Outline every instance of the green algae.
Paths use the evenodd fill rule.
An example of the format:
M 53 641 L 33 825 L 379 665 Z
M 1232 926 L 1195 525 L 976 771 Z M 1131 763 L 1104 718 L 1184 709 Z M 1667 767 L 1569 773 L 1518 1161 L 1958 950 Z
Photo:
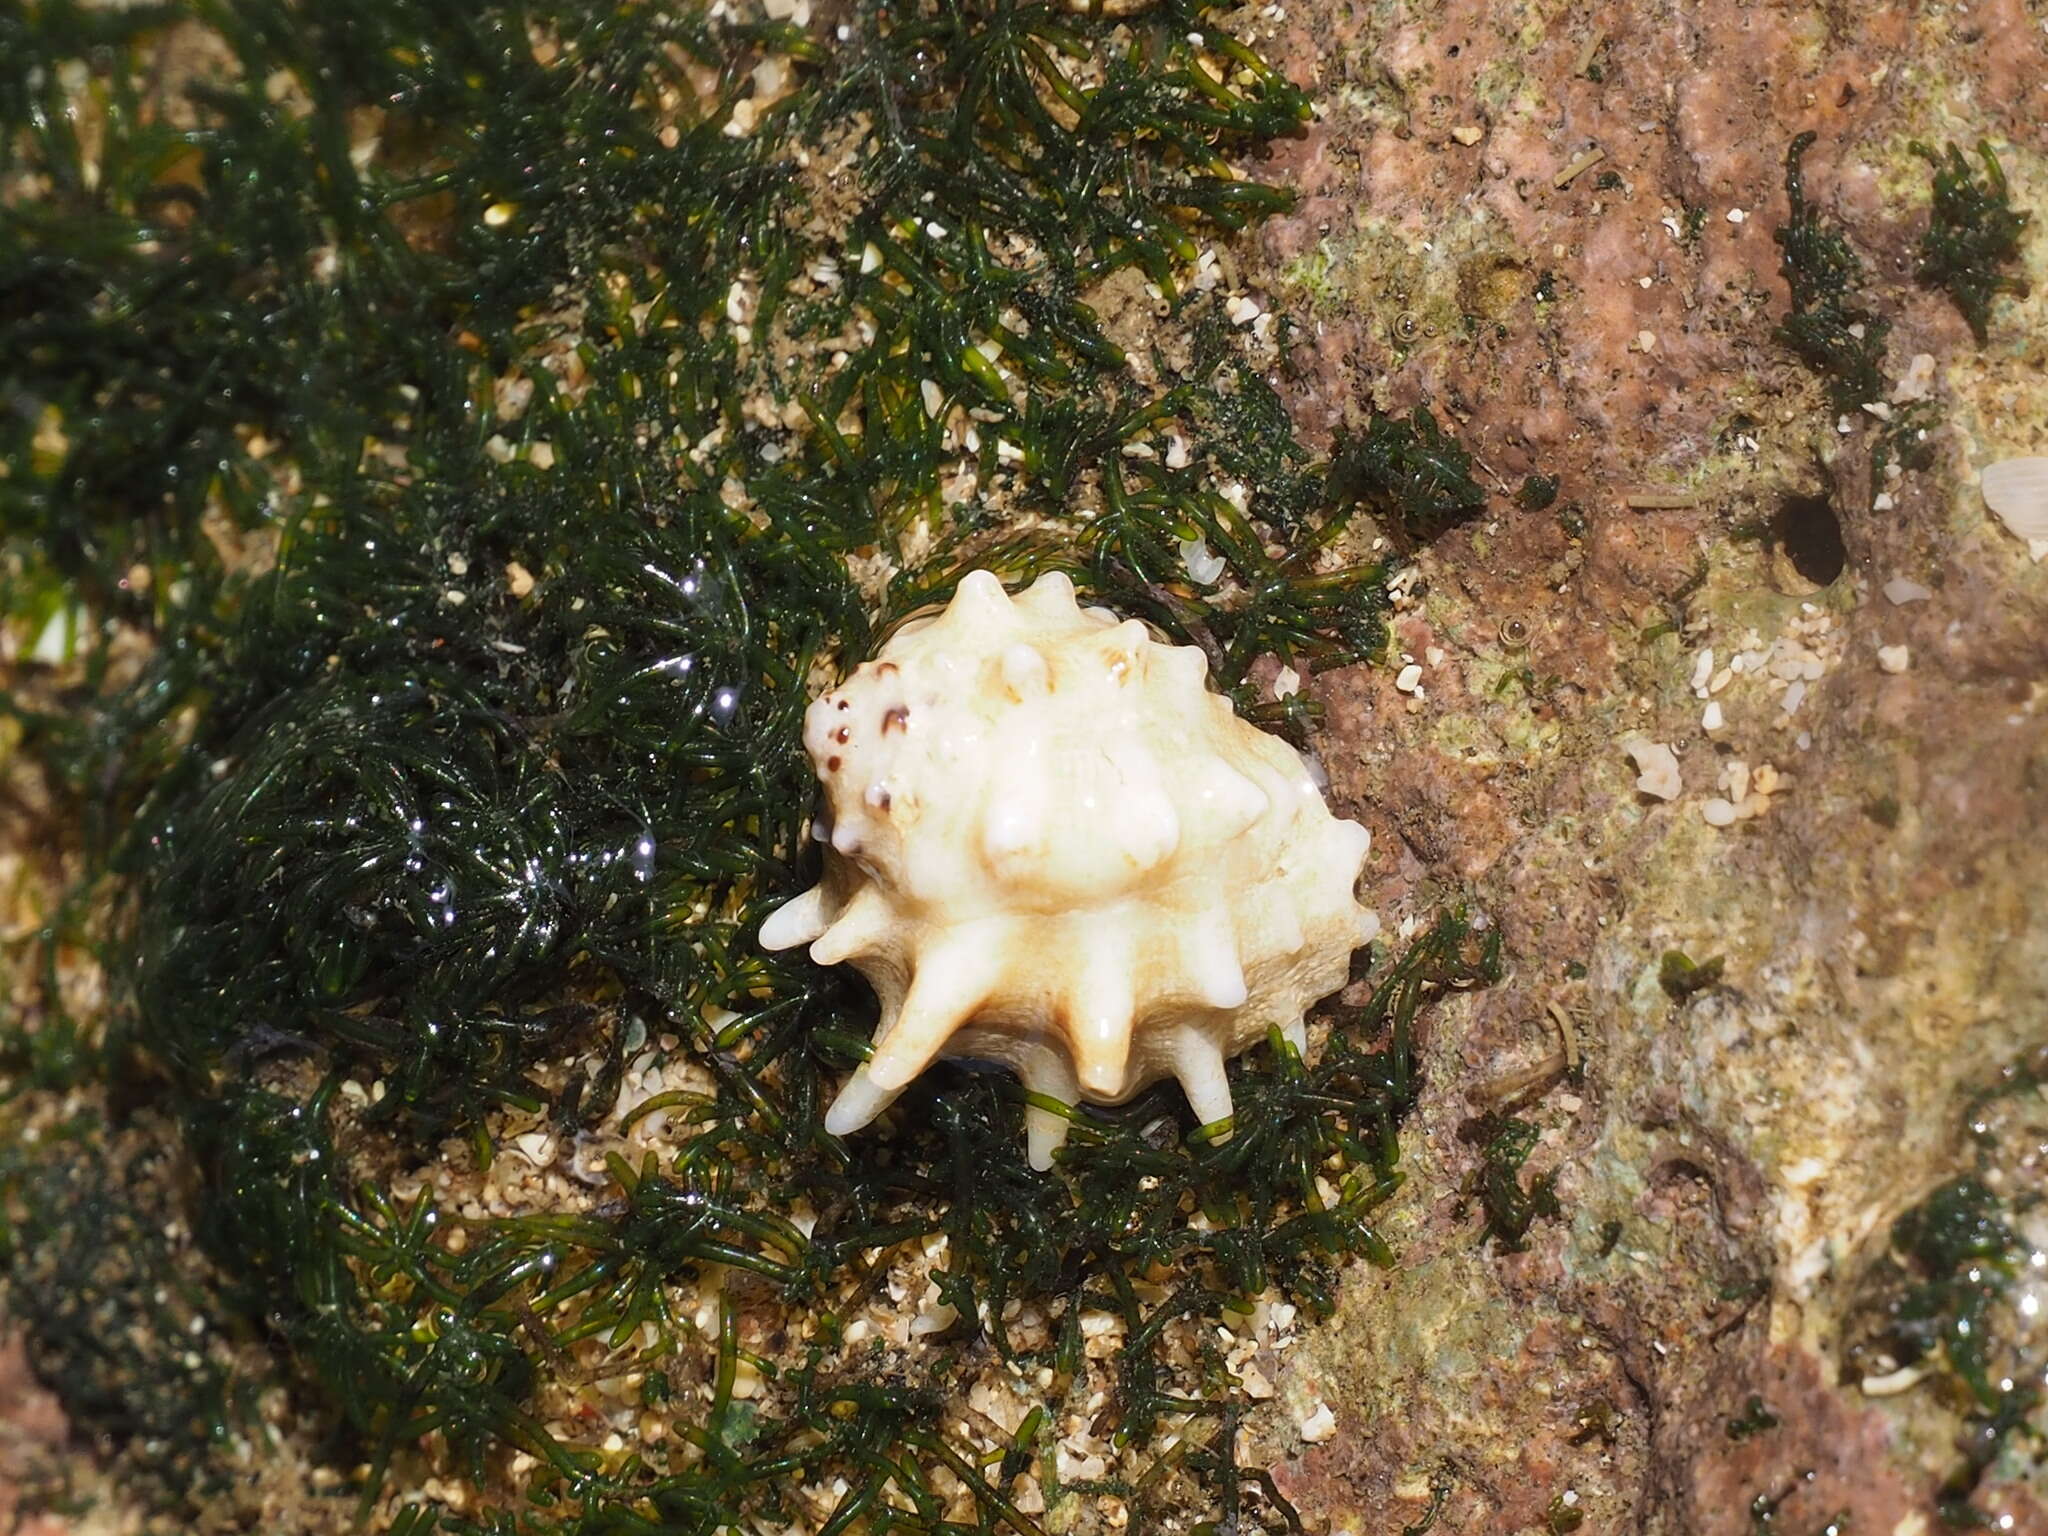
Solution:
M 1742 1414 L 1729 1417 L 1724 1428 L 1729 1441 L 1739 1442 L 1778 1427 L 1781 1421 L 1760 1395 L 1752 1394 L 1745 1405 Z
M 1554 1171 L 1533 1176 L 1525 1185 L 1520 1172 L 1539 1141 L 1540 1127 L 1514 1116 L 1490 1112 L 1460 1129 L 1461 1138 L 1478 1145 L 1482 1161 L 1468 1183 L 1467 1198 L 1476 1198 L 1484 1216 L 1483 1238 L 1509 1253 L 1525 1251 L 1530 1230 L 1539 1219 L 1560 1220 L 1564 1211 L 1555 1191 L 1557 1176 Z
M 83 1116 L 46 1148 L 7 1148 L 0 1170 L 9 1205 L 0 1223 L 0 1256 L 11 1279 L 8 1310 L 32 1365 L 42 1379 L 59 1384 L 71 1419 L 127 1451 L 125 1475 L 151 1489 L 217 1492 L 231 1475 L 220 1454 L 251 1410 L 254 1383 L 236 1375 L 227 1346 L 248 1328 L 223 1311 L 212 1275 L 181 1262 L 163 1233 L 166 1191 L 179 1183 L 171 1150 L 161 1137 L 101 1138 L 105 1128 Z
M 1931 399 L 1891 401 L 1884 370 L 1892 321 L 1868 295 L 1869 273 L 1841 229 L 1823 217 L 1806 196 L 1802 159 L 1818 136 L 1808 131 L 1791 141 L 1784 166 L 1789 219 L 1773 233 L 1781 249 L 1780 272 L 1790 288 L 1791 307 L 1775 328 L 1774 336 L 1819 375 L 1838 418 L 1869 410 L 1882 423 L 1870 439 L 1870 495 L 1874 503 L 1898 470 L 1925 470 L 1933 464 L 1940 409 Z M 1954 145 L 1942 156 L 1918 142 L 1911 147 L 1932 167 L 1931 223 L 1922 236 L 1916 272 L 1919 282 L 1948 291 L 1981 343 L 1987 340 L 1991 299 L 2000 292 L 2025 293 L 2024 283 L 2000 270 L 2015 261 L 2030 214 L 2011 208 L 2004 176 L 1987 144 L 1979 146 L 1986 173 L 1982 180 Z
M 1682 1003 L 1698 992 L 1721 983 L 1725 965 L 1724 957 L 1717 956 L 1696 963 L 1681 950 L 1666 950 L 1660 960 L 1658 970 L 1659 984 L 1672 1001 Z
M 1339 442 L 1333 453 L 1331 483 L 1338 496 L 1363 503 L 1412 542 L 1426 542 L 1475 517 L 1485 504 L 1485 491 L 1471 478 L 1471 456 L 1445 431 L 1428 406 L 1419 405 L 1405 418 L 1375 412 L 1362 434 Z
M 179 1274 L 189 1312 L 267 1348 L 277 1380 L 312 1395 L 369 1509 L 390 1466 L 428 1439 L 477 1482 L 510 1450 L 536 1463 L 522 1502 L 468 1515 L 422 1503 L 396 1515 L 405 1534 L 710 1531 L 744 1516 L 786 1520 L 801 1482 L 846 1478 L 829 1530 L 945 1530 L 935 1468 L 969 1489 L 979 1531 L 1041 1529 L 1002 1490 L 1028 1434 L 991 1470 L 931 1427 L 957 1352 L 876 1380 L 834 1342 L 884 1250 L 944 1234 L 959 1339 L 1070 1376 L 1084 1309 L 1122 1318 L 1115 1433 L 1143 1445 L 1166 1415 L 1195 1422 L 1126 1496 L 1288 1512 L 1269 1478 L 1235 1459 L 1242 1403 L 1213 1360 L 1184 1382 L 1161 1362 L 1162 1329 L 1271 1287 L 1325 1308 L 1341 1261 L 1389 1257 L 1372 1215 L 1399 1185 L 1397 1127 L 1417 1092 L 1408 1028 L 1428 995 L 1497 975 L 1497 945 L 1448 918 L 1385 967 L 1313 1068 L 1277 1046 L 1233 1066 L 1240 1134 L 1203 1141 L 1167 1093 L 1079 1123 L 1053 1177 L 1023 1170 L 1016 1085 L 953 1068 L 917 1085 L 894 1137 L 828 1138 L 821 1107 L 869 1033 L 872 1004 L 839 977 L 752 944 L 759 915 L 808 877 L 811 780 L 797 729 L 810 678 L 979 563 L 1015 576 L 1068 567 L 1088 591 L 1205 648 L 1229 689 L 1267 652 L 1312 669 L 1369 656 L 1384 642 L 1381 572 L 1317 569 L 1358 497 L 1335 493 L 1216 314 L 1179 291 L 1196 237 L 1256 222 L 1288 199 L 1224 164 L 1303 120 L 1307 101 L 1197 4 L 1169 4 L 1129 24 L 1027 4 L 860 8 L 830 45 L 792 28 L 576 4 L 541 19 L 519 7 L 388 0 L 315 13 L 262 0 L 111 12 L 48 4 L 0 19 L 0 171 L 36 188 L 0 213 L 2 617 L 19 626 L 80 614 L 78 682 L 56 699 L 23 690 L 3 710 L 85 837 L 93 884 L 46 944 L 90 940 L 116 984 L 107 1021 L 65 1013 L 55 978 L 12 1018 L 14 1083 L 104 1095 L 61 1160 L 24 1153 L 5 1168 L 10 1289 L 28 1296 L 68 1251 L 98 1326 L 169 1339 L 146 1277 Z M 574 1137 L 609 1113 L 629 1052 L 660 1036 L 712 1075 L 668 1154 L 612 1173 L 590 1211 L 477 1220 L 390 1176 L 465 1142 L 487 1164 L 503 1114 Z M 174 1444 L 185 1468 L 264 1433 L 245 1382 L 164 1346 L 61 1377 L 73 1413 L 126 1442 Z M 768 1413 L 732 1395 L 739 1353 L 730 1305 L 707 1339 L 669 1308 L 669 1283 L 715 1269 L 762 1286 L 818 1340 Z M 551 1433 L 534 1403 L 594 1339 L 644 1367 L 640 1406 L 674 1416 L 675 1438 L 616 1457 Z M 138 1198 L 93 1157 L 146 1097 L 181 1121 L 203 1277 L 130 1216 Z M 1139 384 L 1086 295 L 1127 267 L 1155 286 L 1193 339 L 1191 367 L 1157 389 Z M 1422 525 L 1470 514 L 1458 449 L 1421 417 L 1384 454 L 1383 490 Z M 809 229 L 789 193 L 807 163 L 832 160 L 854 130 L 844 228 Z M 202 28 L 235 65 L 171 93 L 147 66 L 173 26 Z M 1034 1352 L 1009 1338 L 1006 1304 L 1026 1296 L 1053 1309 L 1061 1342 Z M 978 423 L 977 489 L 949 498 L 953 410 Z M 657 1363 L 708 1347 L 718 1363 L 700 1412 Z M 65 1226 L 120 1244 L 135 1273 L 100 1279 Z M 796 77 L 796 93 L 751 115 L 748 83 L 766 60 Z M 188 1513 L 212 1486 L 202 1473 L 162 1477 L 158 1496 Z M 1224 561 L 1225 578 L 1193 582 L 1180 550 L 1198 539 Z M 1256 521 L 1214 488 L 1229 477 L 1260 488 Z M 1189 463 L 1125 451 L 1181 430 Z M 889 565 L 880 595 L 854 585 L 849 559 Z M 53 1341 L 87 1336 L 61 1309 L 43 1317 Z M 807 1234 L 780 1215 L 801 1199 L 824 1215 Z
M 1947 1525 L 1965 1528 L 1990 1526 L 1985 1494 L 1993 1469 L 2008 1450 L 2040 1444 L 2043 1377 L 2048 1369 L 2023 1301 L 2014 1298 L 2046 1261 L 2020 1229 L 2042 1201 L 2029 1173 L 2010 1177 L 2039 1143 L 2038 1093 L 2048 1078 L 2048 1049 L 2038 1048 L 2010 1064 L 1972 1096 L 1963 1116 L 1975 1166 L 1934 1186 L 1892 1222 L 1886 1256 L 1872 1269 L 1866 1294 L 1865 1335 L 1852 1348 L 1932 1376 L 1962 1422 L 1953 1442 L 1961 1455 L 1935 1489 L 1935 1505 Z
M 1823 217 L 1806 196 L 1803 158 L 1818 136 L 1811 131 L 1798 135 L 1787 149 L 1784 180 L 1788 203 L 1788 221 L 1773 232 L 1781 251 L 1780 273 L 1790 288 L 1790 310 L 1777 326 L 1776 337 L 1822 378 L 1835 411 L 1847 413 L 1884 398 L 1883 362 L 1891 323 L 1861 296 L 1868 275 L 1841 229 Z
M 1532 474 L 1525 477 L 1514 498 L 1517 505 L 1526 511 L 1535 512 L 1545 510 L 1555 502 L 1559 491 L 1559 481 L 1554 477 L 1537 474 Z
M 1980 344 L 1988 340 L 1991 302 L 2000 293 L 2025 295 L 2026 283 L 2001 270 L 2019 259 L 2020 239 L 2032 216 L 2011 207 L 2005 176 L 1989 143 L 1980 142 L 1976 149 L 1983 166 L 1982 177 L 1953 143 L 1942 154 L 1919 142 L 1911 150 L 1930 165 L 1931 205 L 1929 225 L 1921 240 L 1916 276 L 1921 283 L 1944 290 L 1957 306 Z

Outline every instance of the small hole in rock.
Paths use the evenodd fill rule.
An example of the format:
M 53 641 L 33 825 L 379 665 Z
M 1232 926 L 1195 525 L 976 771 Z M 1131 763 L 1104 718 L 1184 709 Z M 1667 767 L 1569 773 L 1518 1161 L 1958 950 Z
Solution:
M 1826 496 L 1789 494 L 1782 499 L 1773 522 L 1773 536 L 1798 576 L 1820 588 L 1835 582 L 1847 562 L 1847 553 L 1836 513 Z

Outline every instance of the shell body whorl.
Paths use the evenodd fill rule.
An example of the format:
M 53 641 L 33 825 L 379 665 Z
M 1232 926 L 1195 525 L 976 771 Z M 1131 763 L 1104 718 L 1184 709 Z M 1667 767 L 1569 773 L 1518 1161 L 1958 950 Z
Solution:
M 1013 599 L 990 572 L 975 571 L 941 613 L 904 624 L 875 657 L 808 708 L 804 739 L 825 789 L 825 878 L 764 923 L 761 941 L 774 950 L 806 943 L 820 964 L 853 963 L 874 986 L 883 1012 L 874 1055 L 843 1088 L 826 1121 L 836 1135 L 868 1123 L 935 1057 L 975 1058 L 1009 1065 L 1034 1092 L 1066 1102 L 1117 1103 L 1164 1076 L 1179 1079 L 1202 1122 L 1231 1113 L 1223 1061 L 1279 1028 L 1300 1043 L 1304 1009 L 1345 982 L 1353 950 L 1377 933 L 1377 920 L 1353 895 L 1370 836 L 1362 826 L 1332 817 L 1298 753 L 1243 721 L 1208 685 L 1201 651 L 1158 643 L 1141 623 L 1077 604 L 1067 577 L 1047 574 Z M 1036 1108 L 1029 1112 L 1032 1163 L 1047 1167 L 1066 1122 Z

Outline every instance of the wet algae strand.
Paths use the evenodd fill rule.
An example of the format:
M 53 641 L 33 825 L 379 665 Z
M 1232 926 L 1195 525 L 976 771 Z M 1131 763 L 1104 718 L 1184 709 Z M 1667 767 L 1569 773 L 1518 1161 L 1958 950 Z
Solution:
M 1873 503 L 1902 469 L 1924 469 L 1934 460 L 1930 436 L 1940 419 L 1932 400 L 1895 392 L 1885 374 L 1892 320 L 1869 293 L 1869 273 L 1842 230 L 1824 217 L 1808 198 L 1803 160 L 1817 137 L 1808 131 L 1793 139 L 1784 158 L 1788 221 L 1773 232 L 1781 252 L 1779 271 L 1790 289 L 1790 309 L 1775 328 L 1776 339 L 1800 358 L 1821 380 L 1841 431 L 1870 414 L 1880 423 L 1872 435 L 1870 484 Z M 1916 275 L 1921 284 L 1945 290 L 1964 316 L 1980 344 L 1988 339 L 1992 299 L 1999 293 L 2024 294 L 2025 283 L 2004 270 L 2016 261 L 2030 214 L 2011 208 L 2004 175 L 1989 145 L 1979 144 L 1983 176 L 1954 145 L 1940 155 L 1922 143 L 1912 148 L 1932 169 L 1929 225 L 1920 238 Z
M 1914 152 L 1929 164 L 1931 173 L 1931 206 L 1929 227 L 1922 237 L 1916 274 L 1921 283 L 1947 291 L 1980 344 L 1988 340 L 1991 301 L 1998 293 L 2025 295 L 2028 285 L 2003 270 L 2018 259 L 2021 237 L 2032 215 L 2011 208 L 2005 176 L 1990 145 L 1981 141 L 1977 148 L 1983 176 L 1953 143 L 1941 155 L 1922 143 L 1913 145 Z
M 802 960 L 764 957 L 750 940 L 762 912 L 798 885 L 810 785 L 798 728 L 811 673 L 976 566 L 1072 569 L 1088 590 L 1209 651 L 1228 688 L 1266 651 L 1311 667 L 1359 659 L 1382 641 L 1380 573 L 1315 570 L 1346 509 L 1209 303 L 1181 290 L 1194 242 L 1275 212 L 1287 198 L 1225 163 L 1303 120 L 1307 102 L 1201 4 L 1165 3 L 1127 21 L 1015 3 L 856 7 L 836 35 L 633 7 L 193 2 L 149 10 L 15 9 L 0 20 L 0 352 L 9 370 L 0 426 L 0 598 L 16 630 L 73 634 L 80 660 L 0 702 L 17 748 L 86 829 L 95 942 L 116 985 L 110 1019 L 69 1015 L 54 982 L 9 1016 L 12 1080 L 83 1094 L 57 1151 L 10 1153 L 4 1256 L 20 1295 L 57 1273 L 81 1277 L 114 1330 L 184 1328 L 195 1311 L 311 1394 L 368 1508 L 421 1461 L 481 1484 L 519 1454 L 530 1470 L 489 1512 L 426 1501 L 394 1516 L 403 1533 L 708 1532 L 746 1516 L 788 1522 L 801 1485 L 843 1479 L 827 1530 L 1041 1529 L 1005 1489 L 1050 1443 L 1043 1413 L 995 1457 L 932 1426 L 970 1345 L 1074 1379 L 1083 1311 L 1111 1312 L 1126 1330 L 1104 1428 L 1137 1447 L 1169 1416 L 1193 1423 L 1119 1493 L 1140 1513 L 1168 1504 L 1290 1523 L 1291 1511 L 1234 1447 L 1245 1404 L 1218 1360 L 1170 1358 L 1167 1332 L 1271 1287 L 1320 1308 L 1345 1257 L 1386 1258 L 1372 1214 L 1398 1184 L 1396 1128 L 1416 1093 L 1409 1030 L 1428 995 L 1493 976 L 1497 949 L 1449 918 L 1385 966 L 1312 1069 L 1277 1045 L 1233 1069 L 1240 1134 L 1210 1146 L 1155 1097 L 1080 1124 L 1051 1178 L 1022 1168 L 1015 1087 L 955 1070 L 916 1090 L 896 1138 L 843 1145 L 821 1132 L 821 1098 L 855 1060 L 872 1005 Z M 192 1470 L 265 1432 L 252 1406 L 264 1381 L 152 1348 L 91 1374 L 62 1367 L 93 1333 L 59 1310 L 44 1339 L 77 1420 L 183 1456 L 153 1486 L 186 1512 L 230 1482 Z M 672 1135 L 574 1211 L 467 1215 L 421 1171 L 489 1168 L 515 1126 L 574 1142 L 605 1131 L 629 1071 L 687 1060 L 703 1086 L 641 1103 Z M 844 1341 L 888 1254 L 944 1236 L 950 1346 L 886 1363 Z M 108 1157 L 144 1099 L 174 1111 L 192 1220 L 212 1270 L 131 1215 L 149 1200 Z M 1143 385 L 1086 295 L 1126 267 L 1142 272 L 1193 339 L 1181 374 Z M 1429 524 L 1465 514 L 1454 452 L 1420 426 L 1382 454 L 1381 492 Z M 629 1377 L 628 1400 L 671 1431 L 621 1451 L 563 1426 L 564 1394 Z M 151 1249 L 105 1280 L 79 1244 L 112 1229 Z M 739 1327 L 754 1306 L 777 1308 L 797 1343 L 767 1355 Z M 1057 1322 L 1050 1346 L 1013 1339 L 1006 1314 L 1027 1297 Z M 711 1272 L 728 1278 L 707 1323 L 678 1301 Z M 1180 551 L 1199 539 L 1223 568 L 1195 581 Z M 147 1298 L 167 1265 L 183 1278 L 173 1309 Z M 1228 478 L 1262 487 L 1249 510 L 1217 489 Z
M 1959 1416 L 1953 1444 L 1960 1455 L 1933 1491 L 1944 1522 L 1956 1528 L 1999 1528 L 2002 1480 L 2012 1462 L 2035 1458 L 2048 1426 L 2048 1332 L 2041 1323 L 2043 1276 L 2048 1274 L 2048 1242 L 2043 1241 L 2039 1159 L 2048 1139 L 2048 1104 L 2040 1092 L 2048 1080 L 2048 1044 L 2010 1063 L 1972 1098 L 1963 1118 L 1972 1167 L 1930 1187 L 1892 1222 L 1887 1250 L 1868 1268 L 1845 1345 L 1845 1363 L 1867 1378 L 1907 1370 L 1927 1381 L 1917 1388 Z
M 1808 131 L 1797 136 L 1787 149 L 1784 183 L 1788 202 L 1788 221 L 1773 232 L 1781 251 L 1780 273 L 1790 287 L 1790 310 L 1776 328 L 1776 337 L 1823 379 L 1835 411 L 1846 413 L 1885 398 L 1884 359 L 1891 321 L 1872 308 L 1861 292 L 1866 280 L 1865 268 L 1840 229 L 1825 219 L 1807 198 L 1803 161 L 1818 135 Z

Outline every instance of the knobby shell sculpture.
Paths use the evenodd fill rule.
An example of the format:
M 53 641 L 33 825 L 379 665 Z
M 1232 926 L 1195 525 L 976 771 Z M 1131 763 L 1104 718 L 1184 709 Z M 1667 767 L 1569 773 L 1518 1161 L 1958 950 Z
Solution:
M 935 1057 L 972 1058 L 1010 1066 L 1033 1092 L 1067 1103 L 1118 1103 L 1163 1077 L 1176 1077 L 1204 1124 L 1232 1113 L 1224 1061 L 1278 1028 L 1302 1047 L 1304 1009 L 1345 982 L 1352 952 L 1379 929 L 1353 892 L 1370 840 L 1366 828 L 1333 817 L 1297 752 L 1245 722 L 1208 686 L 1202 652 L 1157 642 L 1141 622 L 1079 605 L 1065 575 L 1045 575 L 1013 599 L 992 573 L 970 573 L 944 611 L 905 623 L 874 658 L 808 708 L 804 738 L 826 792 L 824 880 L 771 915 L 760 936 L 770 950 L 806 944 L 819 964 L 853 963 L 875 988 L 883 1014 L 873 1055 L 836 1096 L 825 1126 L 841 1136 L 870 1123 Z M 1045 1169 L 1066 1131 L 1065 1118 L 1034 1106 L 1027 1114 L 1031 1163 Z

